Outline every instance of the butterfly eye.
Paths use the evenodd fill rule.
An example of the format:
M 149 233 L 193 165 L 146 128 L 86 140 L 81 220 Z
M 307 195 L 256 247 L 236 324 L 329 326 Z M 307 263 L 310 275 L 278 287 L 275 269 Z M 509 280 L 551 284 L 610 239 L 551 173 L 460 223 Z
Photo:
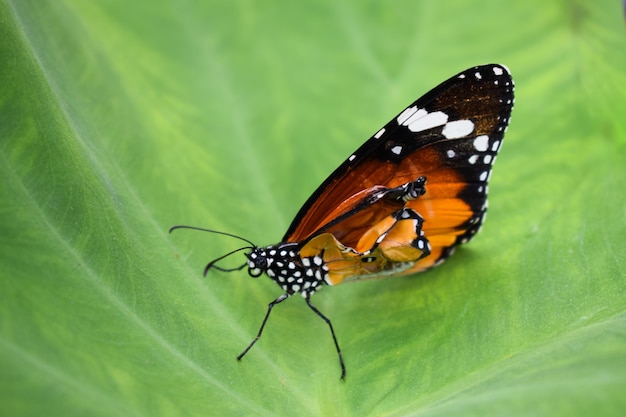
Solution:
M 251 253 L 246 255 L 248 259 L 248 272 L 251 277 L 256 278 L 262 275 L 263 272 L 267 270 L 268 266 L 268 259 L 264 251 L 259 248 L 255 248 Z

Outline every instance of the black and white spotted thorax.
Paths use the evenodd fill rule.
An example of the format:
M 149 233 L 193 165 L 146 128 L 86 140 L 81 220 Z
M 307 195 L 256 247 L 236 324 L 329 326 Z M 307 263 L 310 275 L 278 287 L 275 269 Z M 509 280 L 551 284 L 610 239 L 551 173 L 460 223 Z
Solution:
M 305 298 L 313 294 L 324 284 L 330 284 L 327 280 L 329 270 L 321 256 L 306 257 L 302 258 L 299 253 L 299 245 L 295 243 L 282 243 L 277 245 L 255 248 L 247 255 L 248 261 L 248 273 L 253 277 L 258 277 L 265 273 L 281 287 L 288 294 L 300 293 Z

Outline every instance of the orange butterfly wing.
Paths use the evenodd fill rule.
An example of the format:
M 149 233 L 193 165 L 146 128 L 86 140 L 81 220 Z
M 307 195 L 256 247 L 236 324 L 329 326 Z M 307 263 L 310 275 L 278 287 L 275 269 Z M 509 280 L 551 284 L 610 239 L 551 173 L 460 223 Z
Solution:
M 456 245 L 467 241 L 479 230 L 486 210 L 487 182 L 509 120 L 513 104 L 513 83 L 507 68 L 499 65 L 486 65 L 466 70 L 444 82 L 413 103 L 376 133 L 328 177 L 303 205 L 284 237 L 283 242 L 302 242 L 305 254 L 316 250 L 341 253 L 344 247 L 355 249 L 360 237 L 366 234 L 377 224 L 405 208 L 412 209 L 424 219 L 419 231 L 403 225 L 405 250 L 411 252 L 411 245 L 422 231 L 430 243 L 430 255 L 420 259 L 416 257 L 411 267 L 395 271 L 394 275 L 410 273 L 431 267 L 445 259 Z M 405 202 L 380 201 L 368 205 L 367 199 L 382 189 L 392 189 L 414 181 L 421 176 L 426 177 L 425 195 Z M 308 242 L 323 233 L 330 233 L 335 239 L 324 238 L 325 245 L 320 245 L 320 241 Z M 359 255 L 342 256 L 355 259 Z

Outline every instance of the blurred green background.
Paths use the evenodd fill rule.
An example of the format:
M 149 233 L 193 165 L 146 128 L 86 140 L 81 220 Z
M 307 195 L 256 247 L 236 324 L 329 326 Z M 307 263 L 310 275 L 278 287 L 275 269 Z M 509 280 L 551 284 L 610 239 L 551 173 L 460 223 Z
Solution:
M 247 1 L 0 0 L 0 213 L 0 415 L 7 416 L 474 416 L 620 416 L 626 407 L 626 285 L 624 278 L 626 226 L 626 34 L 621 1 L 355 1 Z M 471 66 L 491 62 L 507 64 L 516 80 L 516 109 L 490 184 L 490 217 L 480 235 L 442 266 L 421 275 L 325 288 L 313 301 L 333 322 L 344 352 L 348 375 L 340 382 L 337 359 L 326 327 L 297 296 L 276 308 L 262 339 L 241 363 L 234 358 L 255 335 L 268 303 L 281 293 L 267 277 L 252 281 L 245 272 L 200 277 L 204 264 L 239 244 L 223 237 L 191 232 L 166 233 L 171 225 L 184 223 L 230 231 L 262 244 L 276 243 L 305 199 L 340 162 L 407 104 L 451 75 Z

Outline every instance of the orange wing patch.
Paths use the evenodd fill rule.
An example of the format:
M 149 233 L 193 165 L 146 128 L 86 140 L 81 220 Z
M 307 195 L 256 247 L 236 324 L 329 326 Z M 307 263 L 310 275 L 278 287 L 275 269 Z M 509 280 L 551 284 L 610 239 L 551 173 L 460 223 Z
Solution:
M 421 229 L 424 220 L 413 210 L 408 208 L 403 208 L 395 213 L 382 219 L 364 233 L 362 237 L 354 248 L 344 245 L 331 233 L 323 233 L 314 237 L 304 245 L 300 251 L 300 255 L 304 258 L 308 257 L 321 256 L 328 269 L 327 284 L 334 285 L 350 280 L 366 279 L 384 276 L 397 275 L 411 268 L 417 261 L 430 253 L 430 246 Z

